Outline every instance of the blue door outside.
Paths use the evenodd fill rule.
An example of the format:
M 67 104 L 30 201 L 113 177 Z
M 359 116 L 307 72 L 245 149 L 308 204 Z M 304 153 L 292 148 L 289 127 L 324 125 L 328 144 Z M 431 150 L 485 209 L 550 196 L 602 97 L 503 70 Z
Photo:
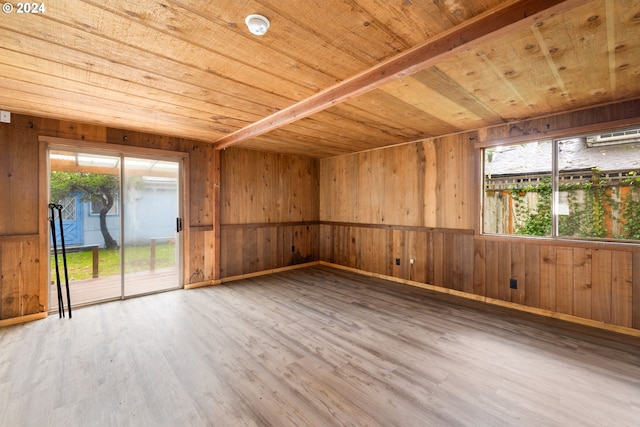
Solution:
M 68 197 L 59 202 L 62 207 L 62 219 L 65 243 L 66 246 L 73 245 L 82 245 L 84 241 L 83 210 L 84 204 L 79 194 Z M 56 219 L 56 239 L 59 245 L 61 241 L 59 226 L 59 220 Z

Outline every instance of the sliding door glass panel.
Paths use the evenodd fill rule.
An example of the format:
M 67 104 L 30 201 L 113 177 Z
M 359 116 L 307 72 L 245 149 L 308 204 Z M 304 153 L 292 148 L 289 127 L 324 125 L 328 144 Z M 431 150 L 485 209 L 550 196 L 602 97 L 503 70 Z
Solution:
M 180 243 L 176 225 L 179 215 L 179 184 L 180 162 L 172 161 L 125 157 L 123 176 L 123 215 L 122 219 L 123 233 L 124 296 L 138 295 L 176 288 L 180 287 L 179 260 Z
M 58 206 L 53 212 L 56 244 L 58 251 L 58 271 L 66 308 L 65 278 L 61 243 L 64 236 L 68 278 L 71 301 L 73 306 L 120 298 L 121 294 L 121 262 L 119 245 L 121 230 L 119 199 L 120 193 L 120 156 L 107 156 L 81 152 L 58 150 L 51 150 L 49 154 L 50 166 L 50 198 L 49 202 Z M 54 242 L 50 231 L 50 267 L 49 310 L 58 310 L 57 286 L 58 278 L 55 266 Z M 49 208 L 48 215 L 52 214 Z

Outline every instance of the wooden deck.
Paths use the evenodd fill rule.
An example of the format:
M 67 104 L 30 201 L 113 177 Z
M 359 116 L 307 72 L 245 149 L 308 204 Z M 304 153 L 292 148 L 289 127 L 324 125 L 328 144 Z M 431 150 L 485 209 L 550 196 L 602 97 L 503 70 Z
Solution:
M 83 425 L 92 426 L 406 426 L 637 426 L 640 415 L 640 339 L 514 311 L 320 266 L 237 281 L 233 284 L 170 292 L 78 309 L 71 320 L 50 316 L 44 320 L 0 329 L 0 421 L 7 426 Z
M 70 282 L 69 287 L 71 297 L 72 307 L 121 298 L 121 279 L 120 275 L 109 276 Z M 171 289 L 178 288 L 178 268 L 167 268 L 135 273 L 131 273 L 126 276 L 125 297 L 135 295 L 152 293 Z M 50 311 L 57 311 L 58 307 L 57 294 L 57 288 L 55 281 L 50 286 L 49 292 Z M 63 277 L 62 280 L 63 301 L 66 309 L 66 292 Z

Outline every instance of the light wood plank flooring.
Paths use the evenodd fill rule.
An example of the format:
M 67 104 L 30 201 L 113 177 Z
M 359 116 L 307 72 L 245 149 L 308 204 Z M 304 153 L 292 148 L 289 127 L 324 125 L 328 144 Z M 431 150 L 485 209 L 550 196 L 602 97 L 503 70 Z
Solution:
M 442 426 L 637 426 L 640 419 L 640 339 L 485 305 L 324 267 L 311 267 L 214 287 L 176 291 L 76 309 L 72 320 L 51 316 L 44 320 L 0 329 L 0 425 L 7 426 Z

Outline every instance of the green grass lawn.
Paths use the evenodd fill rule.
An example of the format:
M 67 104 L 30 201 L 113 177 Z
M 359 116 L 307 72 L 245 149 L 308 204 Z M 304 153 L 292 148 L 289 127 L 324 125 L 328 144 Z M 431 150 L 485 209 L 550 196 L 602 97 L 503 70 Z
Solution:
M 93 256 L 91 250 L 83 250 L 85 251 L 67 253 L 67 269 L 69 277 L 69 281 L 74 281 L 92 278 L 92 262 Z M 125 269 L 126 273 L 145 271 L 150 269 L 150 246 L 131 246 L 125 248 L 126 256 L 126 264 Z M 99 249 L 98 261 L 99 275 L 101 277 L 120 274 L 120 249 L 111 250 L 103 249 Z M 175 257 L 175 244 L 171 243 L 156 244 L 156 255 L 155 268 L 159 269 L 174 266 L 176 262 Z M 61 253 L 59 251 L 59 265 L 61 280 L 64 280 L 64 270 Z M 55 281 L 55 269 L 54 258 L 52 254 L 50 263 L 51 267 L 51 278 Z

